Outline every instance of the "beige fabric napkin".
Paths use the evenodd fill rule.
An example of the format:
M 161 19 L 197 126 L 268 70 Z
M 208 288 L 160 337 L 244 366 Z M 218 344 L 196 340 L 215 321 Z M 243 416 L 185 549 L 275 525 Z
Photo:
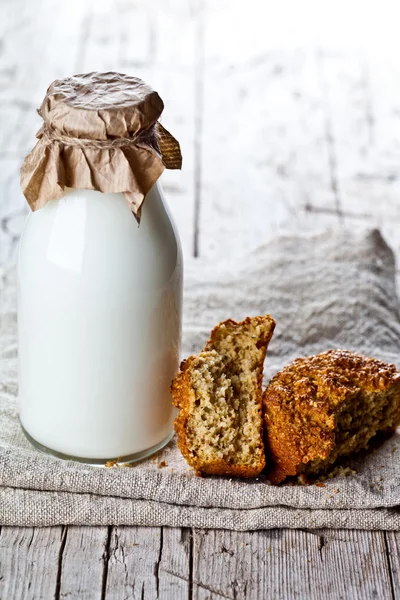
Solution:
M 14 269 L 2 272 L 0 292 L 0 523 L 5 525 L 112 524 L 164 525 L 244 530 L 281 527 L 317 528 L 322 527 L 377 529 L 400 529 L 400 435 L 395 435 L 374 451 L 348 461 L 355 474 L 325 481 L 324 486 L 270 485 L 262 476 L 257 480 L 245 481 L 219 477 L 197 478 L 189 469 L 173 442 L 158 456 L 131 468 L 102 468 L 62 461 L 37 452 L 27 441 L 19 429 L 17 403 L 16 289 Z M 311 237 L 283 237 L 275 239 L 239 261 L 219 263 L 195 260 L 186 265 L 184 325 L 184 355 L 201 350 L 212 326 L 226 317 L 237 318 L 269 312 L 278 322 L 267 356 L 265 382 L 278 369 L 296 357 L 338 347 L 356 350 L 400 365 L 400 332 L 399 309 L 395 286 L 395 264 L 393 255 L 377 230 L 354 235 L 339 229 Z

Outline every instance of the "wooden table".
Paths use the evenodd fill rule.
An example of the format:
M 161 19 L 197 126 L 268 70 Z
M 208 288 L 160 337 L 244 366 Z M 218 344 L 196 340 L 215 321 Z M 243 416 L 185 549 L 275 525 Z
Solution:
M 0 263 L 15 262 L 18 240 L 28 209 L 19 189 L 18 172 L 22 158 L 30 148 L 40 121 L 35 113 L 48 84 L 57 77 L 90 70 L 119 70 L 145 78 L 161 93 L 166 105 L 163 122 L 182 143 L 185 170 L 164 175 L 164 186 L 179 227 L 186 257 L 238 256 L 282 231 L 312 231 L 331 226 L 353 227 L 378 226 L 399 257 L 400 249 L 400 64 L 395 15 L 380 4 L 297 2 L 274 3 L 261 0 L 86 0 L 62 2 L 55 0 L 0 0 Z M 400 598 L 400 534 L 387 532 L 275 530 L 244 533 L 162 528 L 124 527 L 65 527 L 45 528 L 2 527 L 0 534 L 0 599 L 63 598 L 93 599 L 154 598 L 240 599 L 339 598 L 379 599 Z

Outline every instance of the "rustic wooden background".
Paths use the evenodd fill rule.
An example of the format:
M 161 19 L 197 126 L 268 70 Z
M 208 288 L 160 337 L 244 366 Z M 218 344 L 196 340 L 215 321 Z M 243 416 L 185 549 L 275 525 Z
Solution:
M 311 231 L 331 226 L 380 228 L 398 257 L 400 250 L 399 162 L 400 158 L 400 59 L 396 2 L 347 2 L 233 0 L 0 0 L 0 263 L 15 262 L 18 241 L 28 209 L 19 189 L 18 173 L 21 161 L 32 146 L 40 121 L 35 112 L 49 83 L 55 78 L 90 70 L 118 70 L 143 77 L 159 91 L 166 104 L 163 122 L 181 142 L 184 158 L 183 173 L 167 172 L 162 180 L 180 231 L 186 257 L 238 256 L 281 231 Z M 247 533 L 159 528 L 121 527 L 98 528 L 60 527 L 42 529 L 3 527 L 0 532 L 0 598 L 5 600 L 43 598 L 115 599 L 130 598 L 262 599 L 319 598 L 400 599 L 400 534 L 384 532 L 275 530 Z

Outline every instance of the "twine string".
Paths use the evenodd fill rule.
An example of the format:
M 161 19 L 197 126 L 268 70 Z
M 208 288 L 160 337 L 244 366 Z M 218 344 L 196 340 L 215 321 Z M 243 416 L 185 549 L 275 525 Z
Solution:
M 50 142 L 58 142 L 66 146 L 71 146 L 83 148 L 103 150 L 112 149 L 122 149 L 142 145 L 146 146 L 159 156 L 167 169 L 180 169 L 182 164 L 182 158 L 179 144 L 167 130 L 157 121 L 150 128 L 146 129 L 131 137 L 100 140 L 74 137 L 60 134 L 44 124 L 38 133 L 37 137 L 43 137 Z
M 132 137 L 101 140 L 74 137 L 61 134 L 44 125 L 38 133 L 38 137 L 44 137 L 51 142 L 59 142 L 66 146 L 72 146 L 85 148 L 99 149 L 101 150 L 106 149 L 131 147 L 140 143 L 148 146 L 160 154 L 156 130 L 154 123 L 148 130 L 144 130 Z

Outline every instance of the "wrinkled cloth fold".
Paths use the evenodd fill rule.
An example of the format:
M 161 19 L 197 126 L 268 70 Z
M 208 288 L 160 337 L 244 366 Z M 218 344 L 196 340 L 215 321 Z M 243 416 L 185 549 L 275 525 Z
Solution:
M 271 486 L 264 476 L 250 481 L 220 477 L 196 477 L 179 453 L 175 438 L 160 454 L 133 467 L 101 468 L 60 460 L 36 451 L 25 438 L 19 426 L 17 400 L 16 281 L 14 269 L 3 269 L 0 287 L 0 524 L 32 526 L 64 524 L 100 525 L 114 524 L 159 525 L 245 530 L 282 527 L 316 528 L 321 527 L 400 530 L 400 435 L 396 434 L 376 447 L 374 451 L 361 453 L 346 462 L 354 474 L 346 477 L 336 476 L 318 485 L 293 485 Z M 377 230 L 354 234 L 344 231 L 331 230 L 315 236 L 277 238 L 236 262 L 198 260 L 187 261 L 184 299 L 183 356 L 200 351 L 215 323 L 227 318 L 242 319 L 248 315 L 270 313 L 278 322 L 265 362 L 265 384 L 276 371 L 295 358 L 334 348 L 347 348 L 400 365 L 400 324 L 395 282 L 395 263 L 393 254 Z

